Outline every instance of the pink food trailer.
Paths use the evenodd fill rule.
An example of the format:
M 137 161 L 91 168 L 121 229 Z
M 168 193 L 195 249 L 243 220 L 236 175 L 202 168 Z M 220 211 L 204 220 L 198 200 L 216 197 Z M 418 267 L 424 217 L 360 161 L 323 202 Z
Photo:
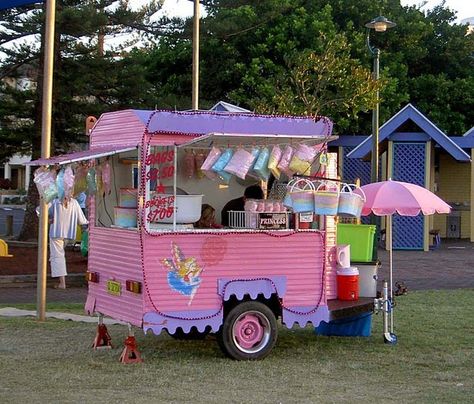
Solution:
M 304 327 L 310 323 L 315 327 L 325 322 L 373 310 L 374 298 L 343 301 L 337 300 L 336 279 L 336 215 L 313 216 L 303 224 L 305 219 L 276 204 L 261 213 L 229 212 L 240 217 L 224 228 L 195 228 L 194 223 L 200 219 L 202 203 L 213 205 L 218 217 L 226 202 L 243 195 L 248 184 L 260 183 L 265 190 L 266 182 L 250 175 L 230 176 L 200 170 L 212 150 L 260 150 L 305 144 L 319 151 L 318 157 L 311 164 L 311 175 L 337 179 L 337 155 L 327 152 L 327 142 L 331 140 L 332 122 L 326 118 L 275 116 L 239 113 L 149 111 L 125 110 L 103 114 L 90 132 L 90 150 L 55 157 L 38 163 L 47 164 L 81 164 L 94 169 L 97 182 L 95 192 L 89 198 L 89 236 L 87 313 L 110 317 L 158 334 L 164 331 L 175 337 L 190 338 L 216 332 L 219 344 L 225 354 L 235 359 L 259 359 L 265 357 L 276 344 L 278 330 L 277 319 L 286 327 Z M 286 188 L 276 181 L 267 196 L 272 192 L 275 201 L 283 199 Z

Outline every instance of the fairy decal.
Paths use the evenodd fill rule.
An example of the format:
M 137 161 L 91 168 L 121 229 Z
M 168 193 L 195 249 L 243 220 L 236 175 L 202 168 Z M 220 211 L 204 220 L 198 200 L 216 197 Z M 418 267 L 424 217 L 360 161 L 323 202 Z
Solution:
M 186 296 L 189 296 L 189 300 L 188 305 L 191 305 L 194 296 L 201 282 L 201 278 L 200 276 L 202 269 L 199 265 L 194 257 L 186 258 L 179 247 L 173 241 L 171 244 L 172 258 L 165 258 L 160 261 L 168 271 L 167 278 L 169 286 L 174 290 Z

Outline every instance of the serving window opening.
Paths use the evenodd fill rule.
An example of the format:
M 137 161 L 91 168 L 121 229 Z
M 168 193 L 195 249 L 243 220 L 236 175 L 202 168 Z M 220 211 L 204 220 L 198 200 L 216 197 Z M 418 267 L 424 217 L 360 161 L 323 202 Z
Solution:
M 149 146 L 144 158 L 140 187 L 144 187 L 144 228 L 150 232 L 177 231 L 228 231 L 310 229 L 319 230 L 323 224 L 321 218 L 312 212 L 294 214 L 285 203 L 289 181 L 293 179 L 293 172 L 281 172 L 278 179 L 272 171 L 263 176 L 252 169 L 260 153 L 270 153 L 275 144 L 263 141 L 247 146 L 240 142 L 233 144 L 227 141 L 218 142 L 215 138 L 208 144 L 193 143 L 177 146 Z M 307 176 L 323 173 L 328 158 L 325 147 L 319 149 L 312 145 L 324 158 L 315 157 L 308 165 Z M 253 187 L 261 188 L 261 195 L 255 197 L 247 195 L 248 190 Z M 216 163 L 225 153 L 229 154 L 224 159 L 224 169 L 220 169 Z M 214 153 L 219 154 L 211 166 L 205 164 Z M 245 160 L 249 155 L 254 157 L 250 165 Z M 226 169 L 233 163 L 238 171 Z M 286 145 L 279 145 L 283 152 Z

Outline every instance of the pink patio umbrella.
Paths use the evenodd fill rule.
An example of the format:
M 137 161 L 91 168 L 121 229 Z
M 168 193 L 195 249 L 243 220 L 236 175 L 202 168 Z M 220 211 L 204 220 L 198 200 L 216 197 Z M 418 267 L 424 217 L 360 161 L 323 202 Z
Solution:
M 418 216 L 420 212 L 424 215 L 431 215 L 435 213 L 450 213 L 451 207 L 440 198 L 425 188 L 411 183 L 395 181 L 390 180 L 364 185 L 361 188 L 366 198 L 362 211 L 362 215 L 366 216 L 372 213 L 378 216 L 387 216 L 387 222 L 390 233 L 388 238 L 389 242 L 389 292 L 390 302 L 393 301 L 393 294 L 392 273 L 393 267 L 392 260 L 393 256 L 392 241 L 392 216 L 395 212 L 403 216 Z M 391 331 L 393 334 L 393 317 L 390 315 L 391 323 Z

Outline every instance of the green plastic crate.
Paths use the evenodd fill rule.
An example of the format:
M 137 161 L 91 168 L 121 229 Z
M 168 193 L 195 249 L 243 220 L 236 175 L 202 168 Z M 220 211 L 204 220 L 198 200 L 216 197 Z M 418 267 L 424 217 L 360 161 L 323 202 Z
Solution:
M 346 224 L 341 223 L 337 225 L 337 244 L 350 244 L 350 253 L 351 261 L 356 262 L 368 262 L 372 261 L 374 237 L 376 230 L 376 225 L 368 225 Z

